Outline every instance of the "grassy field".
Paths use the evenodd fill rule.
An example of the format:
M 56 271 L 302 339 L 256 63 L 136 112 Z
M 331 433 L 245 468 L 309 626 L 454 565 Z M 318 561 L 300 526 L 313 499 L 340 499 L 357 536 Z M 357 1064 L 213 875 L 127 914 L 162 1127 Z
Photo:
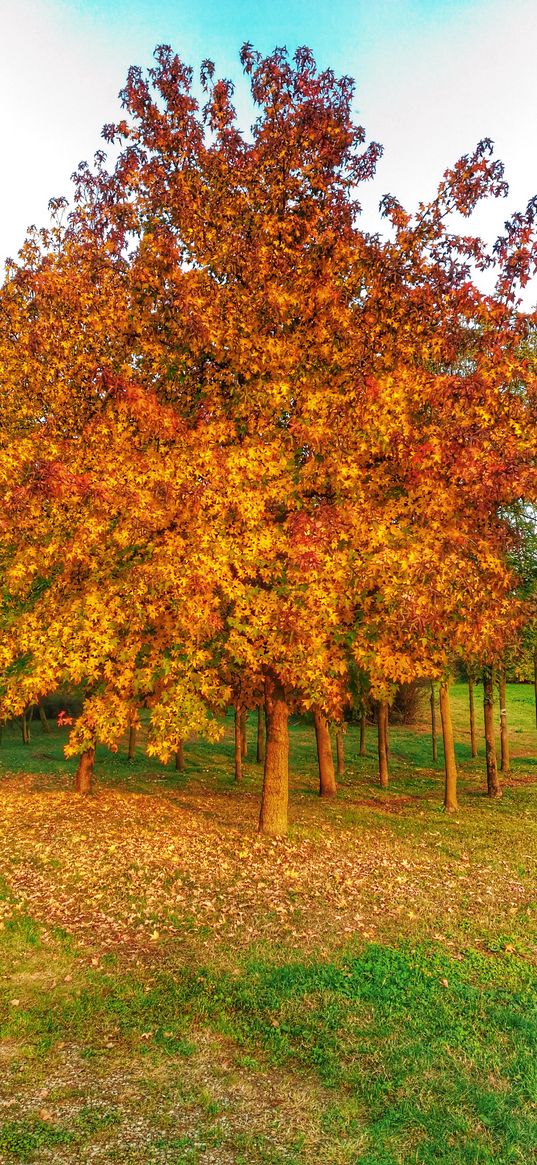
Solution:
M 62 758 L 63 733 L 43 734 L 38 723 L 26 749 L 14 729 L 6 730 L 0 752 L 0 928 L 1 988 L 0 1162 L 203 1165 L 391 1165 L 484 1165 L 537 1161 L 537 738 L 532 689 L 515 685 L 508 691 L 513 768 L 499 804 L 486 799 L 483 756 L 470 758 L 465 689 L 454 686 L 453 702 L 460 773 L 460 812 L 452 818 L 442 814 L 442 763 L 433 769 L 427 724 L 391 730 L 392 785 L 386 794 L 377 787 L 374 731 L 370 731 L 367 758 L 358 758 L 356 729 L 346 733 L 347 768 L 336 803 L 322 803 L 317 794 L 312 727 L 298 721 L 292 725 L 292 788 L 289 839 L 266 841 L 255 835 L 261 776 L 258 766 L 247 760 L 242 786 L 233 784 L 231 724 L 219 746 L 189 743 L 185 774 L 148 761 L 141 752 L 129 766 L 124 750 L 98 753 L 95 795 L 81 800 L 70 791 L 74 764 Z

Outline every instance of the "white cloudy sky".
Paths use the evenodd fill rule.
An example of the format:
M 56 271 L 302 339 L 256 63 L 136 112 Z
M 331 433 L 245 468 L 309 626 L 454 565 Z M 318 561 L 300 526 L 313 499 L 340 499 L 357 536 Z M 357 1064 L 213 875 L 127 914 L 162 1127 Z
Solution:
M 284 42 L 290 49 L 309 42 L 320 63 L 357 78 L 356 107 L 370 137 L 382 142 L 386 150 L 375 182 L 364 201 L 367 225 L 376 225 L 375 208 L 383 192 L 392 191 L 409 207 L 431 194 L 444 169 L 485 135 L 494 139 L 512 188 L 509 201 L 489 208 L 478 224 L 488 234 L 498 233 L 508 210 L 524 206 L 537 187 L 537 0 L 316 0 L 260 0 L 254 5 L 241 0 L 0 0 L 0 131 L 3 180 L 0 185 L 0 260 L 18 250 L 28 224 L 46 222 L 48 198 L 69 191 L 69 176 L 81 158 L 89 158 L 100 145 L 100 127 L 118 113 L 117 94 L 130 63 L 148 64 L 155 43 L 169 42 L 197 69 L 203 57 L 212 56 L 221 74 L 239 79 L 238 49 L 247 38 L 264 51 Z

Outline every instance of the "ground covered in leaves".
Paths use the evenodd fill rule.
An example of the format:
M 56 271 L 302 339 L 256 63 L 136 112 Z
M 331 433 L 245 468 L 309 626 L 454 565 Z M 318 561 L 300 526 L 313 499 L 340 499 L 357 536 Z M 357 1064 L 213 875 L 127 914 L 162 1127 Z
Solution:
M 521 706 L 520 725 L 512 723 L 517 756 L 502 802 L 491 805 L 483 795 L 482 761 L 470 762 L 461 728 L 461 813 L 446 818 L 441 811 L 441 774 L 427 766 L 427 737 L 401 729 L 392 733 L 393 787 L 385 794 L 375 787 L 373 745 L 367 759 L 357 758 L 352 731 L 347 738 L 348 767 L 336 803 L 322 803 L 317 795 L 309 726 L 293 726 L 293 789 L 290 838 L 271 842 L 256 835 L 260 773 L 250 761 L 242 788 L 234 787 L 230 772 L 231 738 L 219 748 L 191 745 L 185 774 L 102 755 L 95 794 L 84 800 L 70 792 L 72 766 L 61 760 L 61 736 L 35 737 L 30 751 L 8 736 L 3 753 L 0 828 L 2 1002 L 0 1161 L 165 1163 L 179 1165 L 304 1164 L 314 1157 L 326 1165 L 399 1165 L 414 1162 L 525 1162 L 537 1155 L 537 956 L 536 903 L 537 779 L 528 709 Z

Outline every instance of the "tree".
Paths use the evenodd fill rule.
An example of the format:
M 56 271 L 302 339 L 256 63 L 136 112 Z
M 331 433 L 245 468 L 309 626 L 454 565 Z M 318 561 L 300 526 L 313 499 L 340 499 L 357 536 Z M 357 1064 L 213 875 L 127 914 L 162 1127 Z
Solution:
M 486 664 L 483 670 L 484 716 L 487 778 L 487 791 L 490 798 L 496 799 L 501 797 L 501 788 L 497 768 L 494 722 L 494 668 L 492 664 Z
M 74 207 L 63 223 L 60 200 L 52 230 L 31 236 L 9 273 L 0 303 L 0 352 L 3 358 L 0 481 L 7 495 L 1 526 L 4 579 L 3 709 L 16 710 L 62 682 L 84 682 L 88 696 L 69 743 L 71 752 L 92 750 L 96 739 L 112 745 L 145 704 L 151 711 L 148 751 L 167 760 L 190 731 L 217 732 L 213 714 L 230 703 L 229 675 L 246 674 L 264 689 L 268 729 L 260 828 L 284 833 L 287 819 L 286 724 L 293 701 L 340 722 L 353 666 L 370 681 L 372 698 L 384 700 L 392 685 L 421 676 L 442 676 L 451 653 L 466 650 L 482 657 L 502 643 L 513 611 L 513 573 L 506 559 L 512 533 L 502 511 L 516 498 L 533 496 L 535 395 L 532 367 L 522 341 L 529 328 L 512 290 L 532 263 L 532 207 L 497 245 L 498 285 L 494 296 L 479 293 L 469 267 L 490 261 L 479 241 L 450 233 L 445 222 L 452 209 L 468 214 L 481 196 L 504 192 L 503 172 L 486 141 L 445 174 L 436 198 L 411 217 L 391 198 L 384 205 L 394 233 L 388 242 L 359 230 L 357 190 L 373 173 L 380 150 L 352 120 L 353 82 L 317 68 L 308 49 L 262 56 L 246 44 L 240 55 L 258 113 L 250 140 L 243 137 L 234 114 L 231 83 L 215 79 L 211 62 L 202 65 L 203 109 L 193 95 L 192 72 L 164 45 L 147 76 L 133 67 L 122 95 L 125 117 L 103 134 L 118 150 L 111 170 L 103 153 L 76 174 Z
M 334 797 L 337 791 L 334 767 L 332 744 L 328 721 L 317 706 L 314 710 L 314 718 L 319 774 L 319 794 L 324 797 Z
M 457 770 L 450 705 L 448 681 L 444 679 L 439 686 L 440 707 L 442 726 L 444 754 L 445 778 L 444 808 L 448 812 L 453 812 L 458 810 L 457 793 Z

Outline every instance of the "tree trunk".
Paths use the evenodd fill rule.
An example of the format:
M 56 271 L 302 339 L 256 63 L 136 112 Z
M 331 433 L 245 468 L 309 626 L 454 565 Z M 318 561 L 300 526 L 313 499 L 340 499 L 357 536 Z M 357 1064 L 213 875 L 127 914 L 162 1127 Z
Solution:
M 436 714 L 435 697 L 434 684 L 431 680 L 430 702 L 431 718 L 432 752 L 433 762 L 436 765 L 438 758 L 437 737 Z
M 494 671 L 492 666 L 485 666 L 483 673 L 484 705 L 485 742 L 486 752 L 487 784 L 488 797 L 493 798 L 501 797 L 501 790 L 497 768 L 494 726 Z
M 25 745 L 29 745 L 31 740 L 30 731 L 30 725 L 33 715 L 33 705 L 26 708 L 22 714 L 21 719 L 21 727 L 22 743 Z
M 247 735 L 247 724 L 248 714 L 247 710 L 243 710 L 240 719 L 241 741 L 242 755 L 243 759 L 247 757 L 248 748 Z
M 131 724 L 129 729 L 128 748 L 128 761 L 132 761 L 135 759 L 136 749 L 136 744 L 137 730 L 135 725 Z
M 342 777 L 345 772 L 344 740 L 343 730 L 339 728 L 336 734 L 337 773 L 337 777 Z
M 475 715 L 474 692 L 474 681 L 472 677 L 468 677 L 469 706 L 470 724 L 471 756 L 473 758 L 477 757 L 477 749 L 476 728 Z
M 256 761 L 258 764 L 263 763 L 265 752 L 264 729 L 264 705 L 259 703 L 257 711 L 257 729 L 256 752 Z
M 49 724 L 43 704 L 40 701 L 38 704 L 38 711 L 42 729 L 45 734 L 50 734 L 51 732 L 50 724 Z
M 184 749 L 183 740 L 179 739 L 175 755 L 175 770 L 179 772 L 184 771 Z
M 387 788 L 389 783 L 388 762 L 388 705 L 387 701 L 379 701 L 377 713 L 378 737 L 379 784 L 383 788 Z
M 500 734 L 501 756 L 501 772 L 505 775 L 509 774 L 510 770 L 510 757 L 507 718 L 506 695 L 506 673 L 505 666 L 501 665 L 499 671 L 499 690 L 500 712 Z
M 442 727 L 444 756 L 445 780 L 444 809 L 448 812 L 454 812 L 458 810 L 457 793 L 457 770 L 449 694 L 448 682 L 441 682 L 439 688 L 439 697 Z
M 264 776 L 259 823 L 259 831 L 269 836 L 284 836 L 287 832 L 288 798 L 288 754 L 289 748 L 288 725 L 288 708 L 285 697 L 285 691 L 279 680 L 273 674 L 266 676 L 265 687 L 266 736 Z
M 95 748 L 89 748 L 81 754 L 75 776 L 75 788 L 78 793 L 85 795 L 91 792 L 95 753 Z
M 337 790 L 335 778 L 332 747 L 327 719 L 318 709 L 314 709 L 314 720 L 317 748 L 319 775 L 319 794 L 324 797 L 332 797 L 336 795 Z
M 362 708 L 360 715 L 360 731 L 359 754 L 362 758 L 366 756 L 366 713 L 365 708 Z
M 537 725 L 537 645 L 534 650 L 533 662 L 534 668 L 534 689 L 535 707 L 536 727 Z
M 239 783 L 242 779 L 242 760 L 243 752 L 242 719 L 240 709 L 235 706 L 234 719 L 234 761 L 235 781 Z

